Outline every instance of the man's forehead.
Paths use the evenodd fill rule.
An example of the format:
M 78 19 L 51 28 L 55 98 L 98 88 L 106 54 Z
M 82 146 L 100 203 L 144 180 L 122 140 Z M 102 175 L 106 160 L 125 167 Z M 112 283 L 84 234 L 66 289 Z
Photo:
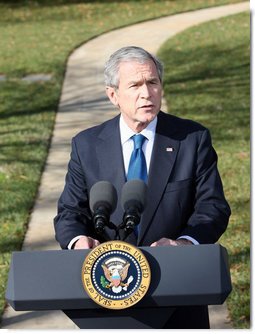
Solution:
M 129 82 L 132 77 L 134 78 L 138 78 L 142 75 L 145 74 L 150 76 L 151 77 L 158 78 L 158 74 L 155 63 L 154 62 L 149 60 L 144 62 L 132 61 L 133 60 L 129 61 L 124 61 L 119 64 L 119 74 L 122 79 L 126 79 Z
M 137 68 L 150 67 L 154 69 L 156 69 L 156 67 L 155 63 L 151 60 L 147 60 L 141 61 L 137 60 L 133 59 L 135 60 L 129 59 L 131 60 L 126 60 L 120 61 L 119 65 L 119 69 L 128 68 Z

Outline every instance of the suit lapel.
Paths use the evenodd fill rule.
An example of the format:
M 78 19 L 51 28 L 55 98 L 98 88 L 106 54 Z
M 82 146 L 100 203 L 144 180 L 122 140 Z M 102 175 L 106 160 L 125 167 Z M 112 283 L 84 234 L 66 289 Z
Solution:
M 120 140 L 119 121 L 119 117 L 116 117 L 106 125 L 100 134 L 99 133 L 98 140 L 98 145 L 96 145 L 97 153 L 98 160 L 100 168 L 100 175 L 102 178 L 102 180 L 107 180 L 113 184 L 117 189 L 121 189 L 125 181 L 124 163 L 123 161 L 121 144 Z
M 152 221 L 153 216 L 158 206 L 167 184 L 179 150 L 180 142 L 177 140 L 171 138 L 170 131 L 169 127 L 164 123 L 164 119 L 161 119 L 160 114 L 159 114 L 157 127 L 155 137 L 154 145 L 152 155 L 148 181 L 148 198 L 147 205 L 143 214 L 142 217 L 138 242 L 139 243 L 141 242 L 147 232 Z

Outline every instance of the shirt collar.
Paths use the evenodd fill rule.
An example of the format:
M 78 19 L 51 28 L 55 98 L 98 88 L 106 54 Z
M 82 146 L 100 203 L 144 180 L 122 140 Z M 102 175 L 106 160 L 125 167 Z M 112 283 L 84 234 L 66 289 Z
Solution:
M 120 129 L 121 143 L 122 145 L 127 141 L 134 135 L 136 134 L 133 130 L 129 128 L 127 124 L 126 124 L 122 115 L 120 117 L 120 123 L 119 121 Z M 148 140 L 153 140 L 155 136 L 156 127 L 157 123 L 157 116 L 156 116 L 153 121 L 149 123 L 147 127 L 141 131 L 141 134 L 145 136 Z

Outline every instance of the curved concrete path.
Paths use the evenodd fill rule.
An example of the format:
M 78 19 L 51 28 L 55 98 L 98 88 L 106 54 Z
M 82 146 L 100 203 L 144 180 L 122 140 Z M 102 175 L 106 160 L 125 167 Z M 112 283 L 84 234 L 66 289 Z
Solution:
M 62 191 L 70 153 L 70 139 L 78 132 L 110 118 L 117 113 L 104 94 L 103 73 L 104 63 L 112 52 L 123 46 L 132 45 L 140 46 L 155 54 L 161 45 L 172 36 L 192 26 L 211 20 L 249 10 L 249 2 L 242 3 L 199 10 L 170 16 L 134 25 L 104 34 L 86 43 L 74 51 L 69 58 L 53 135 L 51 146 L 42 179 L 37 200 L 31 218 L 22 250 L 37 250 L 60 249 L 54 238 L 53 219 L 56 214 L 57 201 Z M 30 312 L 16 312 L 8 306 L 3 317 L 2 328 L 11 329 L 73 329 L 78 328 L 60 311 Z M 210 316 L 211 328 L 230 328 L 226 306 L 210 306 Z M 164 105 L 162 110 L 166 110 Z

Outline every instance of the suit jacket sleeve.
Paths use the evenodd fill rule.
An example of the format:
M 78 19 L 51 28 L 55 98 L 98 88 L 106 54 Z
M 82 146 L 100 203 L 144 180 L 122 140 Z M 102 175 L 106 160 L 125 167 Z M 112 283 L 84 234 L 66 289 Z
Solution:
M 194 210 L 189 218 L 186 226 L 182 231 L 182 235 L 188 235 L 194 238 L 200 243 L 212 243 L 216 242 L 227 228 L 229 217 L 231 213 L 230 208 L 225 198 L 222 185 L 217 166 L 217 156 L 215 151 L 213 148 L 209 131 L 206 129 L 202 134 L 200 142 L 198 146 L 197 153 L 196 177 L 195 186 Z
M 81 166 L 76 146 L 75 139 L 72 139 L 72 145 L 71 158 L 68 165 L 68 170 L 64 190 L 58 201 L 58 214 L 54 219 L 54 223 L 56 235 L 56 239 L 62 248 L 66 248 L 71 240 L 78 235 L 92 235 L 94 231 L 91 231 L 91 216 L 88 199 L 87 190 L 87 186 L 85 180 L 85 176 Z

